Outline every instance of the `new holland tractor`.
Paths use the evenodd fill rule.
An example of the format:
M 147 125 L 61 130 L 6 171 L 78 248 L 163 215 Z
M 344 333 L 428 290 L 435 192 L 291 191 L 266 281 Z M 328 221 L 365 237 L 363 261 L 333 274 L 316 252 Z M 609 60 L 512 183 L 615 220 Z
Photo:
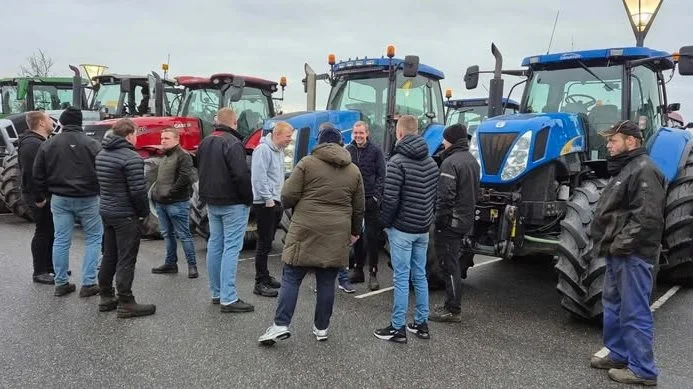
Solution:
M 495 76 L 491 83 L 488 119 L 480 124 L 470 142 L 470 150 L 481 166 L 481 191 L 476 208 L 474 229 L 464 241 L 464 257 L 482 254 L 505 258 L 545 255 L 554 256 L 558 280 L 557 287 L 563 307 L 576 317 L 591 320 L 602 314 L 601 297 L 606 260 L 596 255 L 590 235 L 590 226 L 599 197 L 609 178 L 606 168 L 606 140 L 597 133 L 620 120 L 629 119 L 639 123 L 650 155 L 667 180 L 665 227 L 660 258 L 654 270 L 678 281 L 691 280 L 693 276 L 693 163 L 691 132 L 670 128 L 667 113 L 676 109 L 678 105 L 667 102 L 666 86 L 677 66 L 681 75 L 693 75 L 693 47 L 682 47 L 680 55 L 639 47 L 601 49 L 532 56 L 523 59 L 523 70 L 502 70 L 502 57 L 496 46 L 491 47 L 496 60 Z M 526 85 L 518 114 L 502 115 L 503 74 L 524 77 Z M 465 75 L 466 89 L 474 89 L 478 83 L 479 66 L 471 66 Z

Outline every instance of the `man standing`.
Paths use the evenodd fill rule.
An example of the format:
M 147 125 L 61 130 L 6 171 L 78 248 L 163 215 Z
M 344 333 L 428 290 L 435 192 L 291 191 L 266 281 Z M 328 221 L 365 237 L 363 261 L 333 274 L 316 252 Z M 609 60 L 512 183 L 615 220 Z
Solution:
M 45 284 L 54 284 L 52 255 L 54 235 L 53 216 L 50 210 L 50 199 L 47 195 L 44 204 L 38 204 L 34 196 L 34 186 L 33 169 L 34 161 L 40 147 L 53 132 L 53 121 L 45 112 L 33 111 L 26 113 L 26 121 L 29 128 L 18 140 L 18 161 L 21 174 L 21 190 L 23 201 L 29 208 L 35 223 L 35 230 L 31 245 L 31 249 L 33 260 L 33 282 Z
M 646 385 L 656 385 L 658 373 L 653 356 L 653 318 L 649 305 L 653 283 L 652 269 L 659 257 L 660 244 L 663 232 L 665 193 L 663 176 L 653 164 L 642 144 L 642 135 L 637 123 L 626 120 L 618 123 L 599 134 L 608 138 L 607 148 L 610 155 L 607 160 L 608 171 L 612 178 L 603 191 L 597 204 L 591 230 L 599 256 L 606 256 L 606 270 L 602 298 L 603 312 L 603 341 L 609 352 L 605 357 L 592 356 L 591 367 L 599 369 L 609 369 L 608 374 L 612 380 L 623 383 Z
M 274 239 L 277 226 L 281 219 L 283 211 L 280 199 L 282 187 L 285 179 L 284 148 L 289 145 L 294 128 L 286 122 L 278 122 L 270 133 L 263 137 L 252 155 L 252 171 L 253 209 L 257 223 L 258 239 L 255 260 L 256 277 L 253 293 L 268 297 L 276 297 L 281 285 L 269 272 L 267 263 Z
M 221 312 L 229 312 L 233 313 L 254 311 L 254 306 L 243 301 L 238 297 L 236 289 L 236 278 L 238 259 L 247 226 L 250 206 L 253 200 L 250 170 L 246 161 L 246 153 L 242 144 L 243 136 L 236 131 L 237 119 L 235 112 L 230 108 L 223 108 L 218 111 L 214 132 L 203 140 L 198 149 L 199 167 L 199 184 L 200 198 L 207 203 L 210 234 L 207 251 L 207 264 L 209 276 L 209 284 L 213 304 L 221 303 Z
M 161 266 L 151 269 L 154 274 L 178 273 L 177 238 L 178 237 L 181 241 L 188 264 L 188 278 L 198 278 L 198 273 L 196 262 L 196 255 L 189 220 L 190 198 L 194 174 L 192 158 L 179 144 L 180 137 L 178 129 L 168 128 L 161 132 L 161 144 L 164 151 L 164 156 L 152 174 L 157 178 L 151 195 L 156 207 L 160 228 L 165 241 L 166 249 L 165 263 Z
M 460 246 L 463 236 L 471 230 L 474 222 L 474 212 L 480 184 L 480 166 L 469 152 L 469 145 L 466 126 L 459 124 L 455 124 L 445 129 L 443 135 L 443 145 L 445 149 L 441 154 L 442 161 L 438 183 L 435 225 L 435 251 L 445 276 L 446 294 L 445 304 L 434 308 L 428 320 L 440 322 L 461 322 L 461 292 L 462 284 L 461 279 Z
M 429 238 L 428 231 L 434 220 L 434 209 L 436 201 L 436 184 L 438 176 L 438 168 L 434 160 L 429 156 L 426 143 L 418 133 L 418 120 L 412 115 L 404 115 L 398 120 L 396 128 L 397 143 L 387 164 L 383 198 L 381 208 L 381 221 L 388 234 L 394 281 L 394 303 L 390 326 L 375 330 L 374 335 L 380 339 L 406 344 L 405 317 L 407 312 L 410 274 L 414 288 L 416 299 L 414 322 L 407 325 L 406 329 L 422 339 L 430 338 L 427 322 L 429 313 L 428 290 L 426 275 L 426 254 Z
M 137 304 L 131 290 L 134 277 L 135 266 L 140 244 L 139 220 L 149 215 L 149 208 L 144 170 L 144 160 L 133 150 L 136 143 L 136 124 L 128 119 L 121 119 L 114 124 L 112 135 L 104 138 L 102 151 L 97 155 L 96 166 L 101 192 L 101 202 L 100 211 L 105 227 L 103 259 L 99 273 L 100 301 L 99 311 L 110 311 L 117 308 L 117 317 L 127 318 L 151 315 L 155 313 L 156 306 L 148 304 Z M 113 279 L 115 275 L 118 297 L 116 301 L 113 289 Z
M 349 280 L 353 283 L 361 283 L 365 281 L 363 269 L 367 255 L 369 266 L 369 287 L 372 291 L 380 289 L 377 278 L 380 228 L 379 213 L 379 204 L 382 196 L 385 173 L 385 164 L 383 152 L 368 139 L 369 133 L 368 125 L 363 121 L 357 121 L 352 128 L 352 135 L 353 141 L 346 147 L 350 154 L 353 162 L 359 169 L 363 178 L 366 203 L 365 218 L 365 239 L 359 239 L 355 245 L 355 265 Z
M 99 186 L 95 168 L 95 158 L 100 149 L 99 143 L 82 132 L 82 112 L 79 108 L 69 107 L 61 115 L 59 120 L 62 125 L 62 132 L 45 141 L 39 150 L 33 167 L 34 183 L 34 196 L 37 206 L 44 206 L 49 196 L 55 231 L 52 254 L 55 273 L 55 296 L 63 296 L 75 291 L 75 285 L 68 282 L 69 253 L 75 221 L 79 217 L 85 236 L 85 248 L 82 266 L 82 286 L 79 293 L 80 297 L 88 297 L 98 294 L 98 288 L 96 284 L 97 266 L 102 244 L 103 227 L 99 211 Z

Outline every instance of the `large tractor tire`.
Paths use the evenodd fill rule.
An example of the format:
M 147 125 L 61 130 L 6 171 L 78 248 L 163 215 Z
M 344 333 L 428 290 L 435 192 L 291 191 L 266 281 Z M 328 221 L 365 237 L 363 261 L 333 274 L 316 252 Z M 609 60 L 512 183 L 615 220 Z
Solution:
M 151 189 L 156 180 L 153 174 L 154 169 L 162 159 L 158 157 L 153 157 L 145 160 L 145 175 L 147 182 L 147 192 L 150 199 L 150 214 L 140 222 L 139 226 L 141 238 L 157 240 L 163 239 L 160 229 L 158 220 L 158 216 L 152 201 L 151 200 Z
M 0 193 L 7 208 L 15 215 L 28 221 L 34 221 L 29 209 L 23 201 L 20 190 L 20 182 L 21 178 L 18 163 L 18 154 L 15 150 L 13 153 L 6 156 L 3 160 L 0 175 Z
M 663 244 L 666 254 L 667 263 L 660 268 L 661 281 L 693 285 L 693 153 L 689 153 L 685 164 L 676 177 L 669 185 L 666 199 L 665 214 L 665 228 L 663 238 Z
M 575 316 L 590 321 L 598 320 L 603 311 L 601 299 L 605 269 L 605 258 L 596 256 L 592 240 L 589 233 L 596 205 L 602 192 L 608 181 L 604 179 L 584 181 L 574 192 L 567 204 L 565 217 L 561 222 L 561 231 L 555 268 L 558 274 L 557 290 L 562 297 L 561 303 L 563 308 Z

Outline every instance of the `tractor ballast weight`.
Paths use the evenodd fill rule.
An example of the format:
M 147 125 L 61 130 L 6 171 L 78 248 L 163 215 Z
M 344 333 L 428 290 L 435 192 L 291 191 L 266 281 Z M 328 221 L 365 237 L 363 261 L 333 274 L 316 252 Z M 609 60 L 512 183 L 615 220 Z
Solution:
M 495 116 L 481 123 L 470 142 L 470 150 L 481 166 L 481 191 L 476 208 L 474 229 L 462 243 L 466 252 L 510 258 L 514 256 L 555 255 L 558 278 L 557 290 L 562 297 L 562 306 L 576 316 L 591 320 L 602 313 L 601 297 L 605 260 L 596 255 L 589 232 L 597 201 L 608 180 L 605 140 L 597 133 L 620 120 L 631 118 L 641 125 L 649 155 L 668 180 L 663 249 L 658 264 L 664 274 L 682 274 L 672 270 L 690 266 L 693 249 L 693 224 L 689 215 L 693 212 L 693 197 L 683 195 L 683 190 L 689 190 L 693 179 L 692 135 L 686 131 L 668 128 L 666 92 L 663 72 L 676 69 L 671 54 L 646 48 L 615 48 L 543 55 L 526 58 L 522 63 L 529 69 L 518 71 L 503 71 L 497 63 L 495 74 L 527 75 L 528 79 L 519 114 Z M 678 72 L 684 76 L 693 73 L 692 58 L 682 54 Z M 468 87 L 474 87 L 478 67 L 470 67 L 465 78 Z M 502 58 L 494 44 L 493 51 L 497 59 Z M 502 95 L 491 91 L 495 99 Z M 685 277 L 693 277 L 692 270 Z

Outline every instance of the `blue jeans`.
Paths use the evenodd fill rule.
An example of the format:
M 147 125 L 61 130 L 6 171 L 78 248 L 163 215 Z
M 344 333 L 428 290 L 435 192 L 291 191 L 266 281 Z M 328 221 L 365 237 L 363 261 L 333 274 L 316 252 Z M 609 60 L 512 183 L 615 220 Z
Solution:
M 344 282 L 348 282 L 349 280 L 349 276 L 346 268 L 340 268 L 337 275 L 338 279 L 338 281 L 341 285 Z
M 315 272 L 317 293 L 314 317 L 314 324 L 317 329 L 322 330 L 328 329 L 333 310 L 335 293 L 334 284 L 339 268 L 318 268 L 300 267 L 283 264 L 282 277 L 274 323 L 280 326 L 289 326 L 294 313 L 298 297 L 300 285 L 307 272 L 311 270 Z
M 69 269 L 69 253 L 76 218 L 79 218 L 85 235 L 85 248 L 81 272 L 83 286 L 96 285 L 97 281 L 97 266 L 102 247 L 103 228 L 102 221 L 99 211 L 99 198 L 95 196 L 82 198 L 53 195 L 50 202 L 54 225 L 54 240 L 52 254 L 55 277 L 55 286 L 66 285 L 69 279 L 67 273 Z
M 399 329 L 403 328 L 405 324 L 408 305 L 410 275 L 414 288 L 416 300 L 414 323 L 419 324 L 428 321 L 429 311 L 428 286 L 426 276 L 426 257 L 429 238 L 429 233 L 412 234 L 400 231 L 394 228 L 389 228 L 385 230 L 388 235 L 394 282 L 394 302 L 391 323 L 394 328 Z
M 178 260 L 177 251 L 177 239 L 180 239 L 189 265 L 196 265 L 196 256 L 189 220 L 189 211 L 190 205 L 189 201 L 184 201 L 167 204 L 155 203 L 161 232 L 165 242 L 166 251 L 165 264 L 176 264 Z
M 242 248 L 244 235 L 247 228 L 250 206 L 241 205 L 207 205 L 209 220 L 209 228 L 210 234 L 207 247 L 207 262 L 209 285 L 212 298 L 220 298 L 220 303 L 224 305 L 236 302 L 238 298 L 236 290 L 236 278 L 238 259 L 239 254 Z
M 652 292 L 652 265 L 637 257 L 613 257 L 607 256 L 602 301 L 604 310 L 603 321 L 603 338 L 605 346 L 609 349 L 610 358 L 618 362 L 627 362 L 629 369 L 639 376 L 645 378 L 654 378 L 658 376 L 658 371 L 655 365 L 653 351 L 653 339 L 654 333 L 652 313 L 649 306 L 650 297 Z

